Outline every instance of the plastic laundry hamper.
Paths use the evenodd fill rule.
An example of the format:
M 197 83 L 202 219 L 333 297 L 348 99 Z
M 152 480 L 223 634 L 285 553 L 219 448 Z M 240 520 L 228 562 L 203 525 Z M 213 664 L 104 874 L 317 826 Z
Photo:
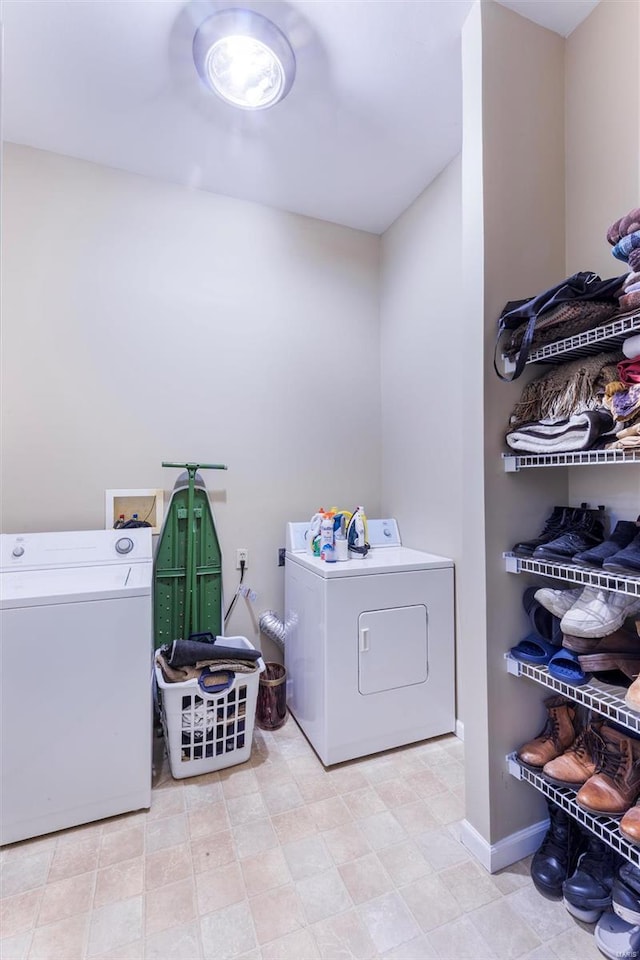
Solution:
M 236 673 L 233 683 L 226 690 L 209 694 L 203 692 L 196 679 L 167 684 L 158 663 L 155 664 L 155 675 L 160 694 L 162 723 L 172 776 L 177 779 L 203 774 L 245 762 L 250 758 L 260 674 L 266 669 L 261 657 L 257 662 L 258 668 L 254 673 Z M 238 648 L 255 649 L 245 637 L 224 637 L 224 645 Z

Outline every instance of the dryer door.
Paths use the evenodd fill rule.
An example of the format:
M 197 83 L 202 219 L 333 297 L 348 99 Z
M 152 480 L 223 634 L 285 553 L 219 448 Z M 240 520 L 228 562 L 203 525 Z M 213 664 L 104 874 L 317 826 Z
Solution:
M 359 639 L 359 692 L 364 695 L 372 694 L 425 682 L 428 674 L 428 626 L 427 607 L 422 604 L 362 612 L 358 618 Z

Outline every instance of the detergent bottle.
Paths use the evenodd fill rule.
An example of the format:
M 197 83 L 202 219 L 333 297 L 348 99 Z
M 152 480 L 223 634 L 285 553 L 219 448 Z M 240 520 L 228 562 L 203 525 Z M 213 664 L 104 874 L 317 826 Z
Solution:
M 313 515 L 309 523 L 307 542 L 307 546 L 310 553 L 316 556 L 320 556 L 320 532 L 322 519 L 325 513 L 322 507 L 318 512 Z
M 366 539 L 366 518 L 363 506 L 357 506 L 354 511 L 347 530 L 347 537 L 349 550 L 354 556 L 365 557 L 370 549 L 370 546 Z
M 322 559 L 328 562 L 335 562 L 336 558 L 334 543 L 334 522 L 332 513 L 327 512 L 323 514 L 320 527 L 320 554 Z

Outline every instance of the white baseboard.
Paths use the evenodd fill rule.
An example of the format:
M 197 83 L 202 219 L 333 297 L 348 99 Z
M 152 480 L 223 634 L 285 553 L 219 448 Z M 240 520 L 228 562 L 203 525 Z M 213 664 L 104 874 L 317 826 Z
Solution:
M 456 718 L 455 725 L 455 734 L 460 741 L 464 741 L 464 723 Z
M 488 872 L 494 873 L 529 855 L 537 850 L 549 825 L 549 821 L 545 820 L 512 834 L 493 844 L 489 844 L 471 824 L 465 819 L 461 823 L 460 840 Z

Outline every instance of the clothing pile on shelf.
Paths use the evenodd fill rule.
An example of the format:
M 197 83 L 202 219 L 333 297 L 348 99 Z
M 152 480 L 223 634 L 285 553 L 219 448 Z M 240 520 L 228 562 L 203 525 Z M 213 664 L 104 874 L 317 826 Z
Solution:
M 640 208 L 635 208 L 611 226 L 607 233 L 607 240 L 612 246 L 612 255 L 622 261 L 629 264 L 632 272 L 626 277 L 622 294 L 619 299 L 620 309 L 627 312 L 640 309 Z

